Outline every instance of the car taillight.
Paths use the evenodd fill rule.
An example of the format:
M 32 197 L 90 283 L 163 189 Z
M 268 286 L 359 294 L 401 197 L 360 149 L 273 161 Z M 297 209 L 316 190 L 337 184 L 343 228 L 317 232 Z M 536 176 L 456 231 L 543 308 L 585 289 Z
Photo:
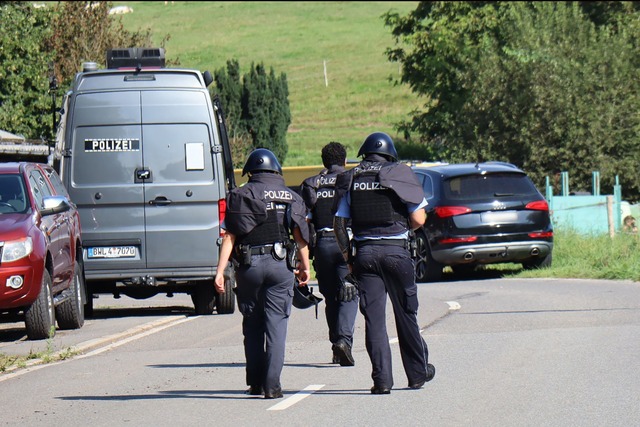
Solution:
M 525 207 L 527 209 L 534 210 L 547 211 L 550 209 L 546 200 L 538 200 L 540 201 L 536 201 L 528 203 Z
M 220 199 L 218 202 L 218 214 L 220 222 L 221 224 L 224 220 L 226 215 L 226 199 Z M 224 233 L 224 230 L 220 227 L 220 233 L 221 237 Z
M 551 231 L 547 231 L 545 232 L 536 232 L 528 233 L 529 237 L 534 238 L 548 238 L 553 237 L 553 232 Z
M 468 243 L 473 242 L 477 240 L 477 236 L 465 236 L 467 237 L 447 238 L 439 240 L 440 245 L 441 244 L 462 243 Z
M 471 212 L 471 208 L 460 206 L 441 206 L 434 209 L 436 215 L 442 218 L 444 218 L 464 214 Z

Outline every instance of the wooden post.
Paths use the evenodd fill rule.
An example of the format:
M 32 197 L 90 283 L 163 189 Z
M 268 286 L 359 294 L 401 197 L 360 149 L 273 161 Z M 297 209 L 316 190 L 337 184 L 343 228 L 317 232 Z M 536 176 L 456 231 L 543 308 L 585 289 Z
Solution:
M 613 238 L 615 234 L 615 223 L 613 213 L 613 196 L 609 195 L 607 197 L 606 195 L 607 214 L 608 222 L 609 234 L 611 238 Z

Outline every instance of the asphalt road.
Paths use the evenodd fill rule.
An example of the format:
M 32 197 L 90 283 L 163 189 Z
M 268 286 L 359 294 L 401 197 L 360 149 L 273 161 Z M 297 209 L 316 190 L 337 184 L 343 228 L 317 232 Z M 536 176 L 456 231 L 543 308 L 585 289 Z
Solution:
M 394 359 L 395 385 L 390 395 L 371 396 L 370 363 L 365 349 L 362 316 L 357 319 L 354 348 L 356 367 L 333 366 L 321 305 L 317 321 L 313 309 L 292 311 L 282 380 L 285 397 L 274 401 L 245 395 L 244 366 L 240 314 L 195 316 L 187 296 L 137 301 L 102 296 L 96 303 L 96 316 L 78 331 L 60 331 L 51 342 L 35 344 L 16 338 L 17 328 L 0 328 L 0 352 L 19 351 L 45 344 L 51 349 L 80 348 L 77 355 L 62 362 L 36 365 L 0 374 L 4 413 L 0 425 L 31 426 L 166 426 L 201 425 L 234 426 L 276 425 L 299 426 L 498 426 L 640 426 L 640 284 L 635 282 L 540 279 L 490 279 L 419 284 L 420 321 L 437 373 L 435 379 L 420 390 L 408 390 L 400 359 L 390 306 L 387 323 Z

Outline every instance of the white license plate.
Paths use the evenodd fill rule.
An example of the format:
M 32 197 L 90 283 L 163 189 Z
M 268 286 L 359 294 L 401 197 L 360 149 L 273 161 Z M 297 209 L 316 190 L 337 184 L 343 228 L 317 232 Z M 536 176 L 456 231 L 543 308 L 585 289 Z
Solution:
M 92 247 L 88 248 L 88 258 L 130 258 L 137 256 L 136 246 L 116 246 L 114 247 Z
M 497 223 L 509 223 L 513 222 L 517 220 L 517 213 L 512 211 L 508 211 L 506 212 L 485 212 L 481 214 L 481 218 L 483 223 L 490 223 L 488 224 Z

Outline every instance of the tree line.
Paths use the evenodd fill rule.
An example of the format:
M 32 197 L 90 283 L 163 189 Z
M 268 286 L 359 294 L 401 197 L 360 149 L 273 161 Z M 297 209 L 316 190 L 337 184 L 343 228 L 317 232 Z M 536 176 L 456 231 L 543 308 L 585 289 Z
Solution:
M 405 84 L 425 100 L 424 106 L 396 126 L 409 143 L 427 150 L 431 159 L 452 162 L 499 160 L 513 163 L 525 170 L 542 189 L 546 177 L 563 170 L 570 173 L 572 189 L 591 191 L 592 171 L 600 171 L 603 188 L 613 188 L 615 176 L 619 176 L 625 198 L 632 201 L 640 201 L 640 182 L 637 178 L 640 167 L 640 52 L 638 48 L 640 33 L 640 4 L 635 2 L 539 2 L 473 1 L 465 2 L 425 1 L 405 16 L 389 12 L 383 18 L 394 36 L 395 44 L 386 50 L 389 60 L 400 63 L 402 72 L 396 84 Z

